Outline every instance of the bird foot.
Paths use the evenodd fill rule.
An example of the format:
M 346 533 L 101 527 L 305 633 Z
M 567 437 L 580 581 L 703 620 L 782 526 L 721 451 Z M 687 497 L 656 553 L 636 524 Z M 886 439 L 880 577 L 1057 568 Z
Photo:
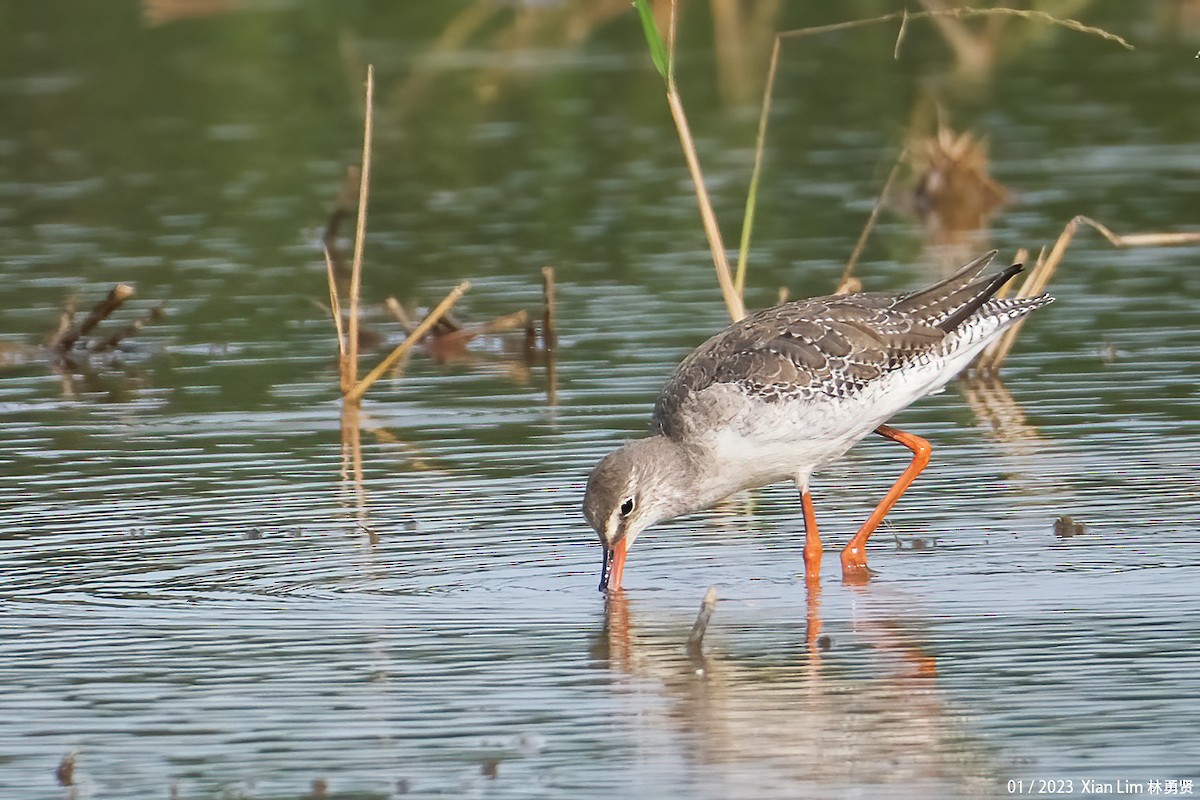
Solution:
M 847 584 L 856 585 L 863 585 L 869 582 L 875 576 L 879 574 L 876 571 L 868 567 L 865 559 L 861 560 L 849 559 L 843 558 L 842 562 L 843 574 L 843 582 Z

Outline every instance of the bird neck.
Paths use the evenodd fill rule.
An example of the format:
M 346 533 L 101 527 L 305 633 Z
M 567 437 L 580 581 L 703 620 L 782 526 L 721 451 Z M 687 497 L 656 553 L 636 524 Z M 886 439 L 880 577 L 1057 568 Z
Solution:
M 664 519 L 691 513 L 709 507 L 724 497 L 715 475 L 703 465 L 711 463 L 711 459 L 705 459 L 703 454 L 662 434 L 658 434 L 629 443 L 640 451 L 638 459 L 645 471 L 638 483 L 647 482 L 654 484 L 657 503 Z

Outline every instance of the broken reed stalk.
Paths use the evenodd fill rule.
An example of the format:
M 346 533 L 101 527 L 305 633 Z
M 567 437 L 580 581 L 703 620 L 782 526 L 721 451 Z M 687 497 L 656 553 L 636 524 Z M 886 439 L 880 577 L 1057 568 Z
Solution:
M 699 611 L 687 641 L 687 650 L 691 656 L 702 656 L 703 639 L 710 619 L 714 611 L 717 598 L 715 587 L 709 587 L 704 597 Z
M 60 316 L 58 325 L 55 331 L 49 338 L 49 343 L 52 348 L 57 348 L 57 343 L 61 338 L 73 325 L 75 316 L 78 298 L 74 292 L 68 296 L 65 302 Z
M 347 353 L 349 384 L 354 385 L 357 381 L 358 337 L 362 261 L 365 238 L 371 157 L 372 151 L 374 75 L 373 65 L 368 65 L 365 96 L 364 136 L 359 188 L 356 233 L 350 285 Z
M 676 17 L 676 0 L 670 1 L 669 48 L 663 44 L 647 0 L 634 0 L 643 24 L 643 29 L 656 69 L 664 80 L 669 108 L 676 128 L 696 195 L 700 212 L 723 297 L 730 317 L 735 321 L 745 316 L 744 302 L 736 289 L 719 227 L 704 180 L 694 142 L 674 76 L 674 52 Z
M 853 272 L 862 253 L 871 232 L 885 203 L 894 181 L 908 153 L 907 146 L 900 152 L 887 177 L 840 279 L 837 294 L 847 293 L 861 288 L 861 281 L 856 289 L 853 284 Z
M 349 405 L 358 405 L 366 391 L 412 348 L 450 309 L 470 287 L 470 281 L 463 281 L 449 293 L 437 307 L 431 311 L 421 323 L 379 364 L 345 393 L 345 402 Z
M 543 309 L 542 340 L 544 349 L 548 354 L 556 348 L 556 336 L 554 320 L 555 316 L 555 272 L 553 266 L 544 266 L 542 270 L 544 311 Z
M 346 338 L 343 329 L 341 308 L 333 260 L 329 246 L 325 244 L 324 253 L 327 269 L 327 277 L 331 308 L 337 336 L 340 389 L 344 395 L 352 387 L 352 381 L 347 354 Z
M 343 220 L 356 211 L 355 203 L 361 188 L 361 170 L 355 166 L 348 166 L 342 184 L 334 203 L 322 239 L 325 246 L 328 250 L 334 266 L 334 271 L 340 282 L 348 277 L 345 264 L 337 247 L 337 239 Z
M 393 317 L 402 327 L 406 333 L 410 333 L 415 327 L 403 306 L 394 296 L 389 296 L 385 302 L 386 308 Z
M 86 318 L 80 323 L 76 325 L 70 325 L 55 337 L 51 344 L 52 348 L 60 352 L 68 352 L 80 338 L 90 332 L 97 324 L 105 319 L 121 306 L 124 302 L 135 294 L 134 288 L 126 284 L 118 284 L 112 288 L 105 298 L 95 305 Z
M 677 130 L 691 176 L 719 283 L 728 313 L 734 322 L 746 316 L 742 299 L 736 291 L 718 223 L 703 178 L 694 143 L 680 97 L 676 88 L 672 84 L 668 89 L 668 102 Z
M 1116 234 L 1102 224 L 1080 214 L 1067 223 L 1048 255 L 1039 258 L 1016 294 L 1017 300 L 1043 293 L 1062 259 L 1068 246 L 1081 225 L 1089 226 L 1097 231 L 1116 247 L 1158 246 L 1200 243 L 1200 232 L 1170 233 L 1150 233 L 1123 235 Z M 976 361 L 975 370 L 982 374 L 996 374 L 1006 359 L 1024 322 L 1023 318 L 1009 328 L 1001 338 L 991 344 Z

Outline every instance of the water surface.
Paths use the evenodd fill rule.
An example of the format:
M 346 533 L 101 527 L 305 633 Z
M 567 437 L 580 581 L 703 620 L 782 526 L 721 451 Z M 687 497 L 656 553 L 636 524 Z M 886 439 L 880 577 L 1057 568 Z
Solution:
M 601 551 L 578 511 L 587 470 L 612 446 L 644 430 L 655 393 L 677 359 L 726 321 L 672 128 L 631 13 L 586 23 L 575 5 L 500 11 L 462 43 L 434 44 L 468 5 L 262 3 L 214 16 L 163 19 L 164 4 L 19 4 L 0 12 L 0 326 L 8 351 L 0 392 L 0 796 L 27 798 L 308 798 L 319 780 L 337 797 L 907 797 L 1005 795 L 1012 779 L 1136 781 L 1196 779 L 1200 436 L 1197 247 L 1121 250 L 1082 232 L 1052 286 L 1059 299 L 1028 324 L 999 385 L 956 384 L 895 420 L 933 442 L 935 460 L 871 542 L 872 584 L 843 586 L 835 555 L 906 462 L 894 444 L 867 441 L 813 483 L 829 553 L 821 593 L 809 598 L 799 578 L 802 519 L 792 487 L 770 487 L 643 534 L 631 555 L 624 598 L 607 605 L 595 588 Z M 750 306 L 833 290 L 925 85 L 938 85 L 952 122 L 990 137 L 993 172 L 1014 195 L 980 249 L 1047 246 L 1073 214 L 1086 213 L 1123 232 L 1196 229 L 1200 76 L 1190 35 L 1120 5 L 1094 2 L 1078 13 L 1137 42 L 1134 53 L 1069 32 L 1015 26 L 993 71 L 959 83 L 944 45 L 914 25 L 901 62 L 893 62 L 894 29 L 789 44 L 773 118 L 747 297 Z M 430 305 L 464 277 L 475 284 L 457 311 L 471 321 L 541 306 L 540 267 L 557 266 L 560 331 L 554 404 L 544 366 L 521 361 L 519 337 L 482 340 L 469 361 L 442 366 L 421 354 L 370 394 L 362 412 L 362 484 L 347 480 L 319 235 L 346 166 L 358 158 L 365 63 L 378 64 L 378 119 L 365 284 L 368 323 L 390 345 L 403 337 L 379 306 L 388 294 Z M 695 6 L 682 28 L 681 80 L 716 204 L 733 243 L 751 158 L 756 111 L 713 45 L 708 10 Z M 137 286 L 122 322 L 164 302 L 168 316 L 80 371 L 56 370 L 38 346 L 72 291 L 86 307 L 119 280 Z M 859 267 L 869 288 L 902 290 L 930 281 L 939 270 L 914 219 L 885 212 Z M 721 596 L 699 661 L 683 645 L 707 586 Z M 824 20 L 800 7 L 779 14 L 781 29 Z M 1053 521 L 1065 513 L 1085 525 L 1080 536 L 1056 538 Z M 59 787 L 54 770 L 75 752 L 73 788 Z M 876 4 L 856 3 L 845 16 L 876 14 Z M 762 57 L 751 47 L 746 73 L 758 76 Z M 808 646 L 817 622 L 829 649 Z

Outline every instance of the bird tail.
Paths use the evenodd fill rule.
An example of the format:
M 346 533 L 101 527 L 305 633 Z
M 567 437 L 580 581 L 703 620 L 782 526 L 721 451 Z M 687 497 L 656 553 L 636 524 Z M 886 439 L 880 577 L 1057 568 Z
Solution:
M 1001 302 L 994 299 L 997 292 L 1024 268 L 1018 263 L 983 279 L 975 280 L 992 260 L 997 251 L 991 251 L 967 265 L 945 280 L 927 289 L 899 297 L 894 307 L 915 316 L 927 325 L 949 333 L 959 328 L 990 302 L 996 304 Z M 1047 294 L 1034 298 L 1003 301 L 1004 309 L 997 309 L 1003 316 L 1017 318 L 1053 300 Z
M 966 265 L 947 278 L 927 288 L 904 295 L 898 301 L 896 305 L 904 308 L 911 313 L 939 305 L 948 297 L 970 285 L 994 259 L 998 251 L 991 250 Z
M 1023 270 L 1023 264 L 1014 264 L 986 280 L 965 287 L 947 298 L 946 309 L 955 309 L 947 316 L 937 323 L 937 327 L 948 333 L 952 331 L 968 319 L 999 291 L 1005 284 Z

